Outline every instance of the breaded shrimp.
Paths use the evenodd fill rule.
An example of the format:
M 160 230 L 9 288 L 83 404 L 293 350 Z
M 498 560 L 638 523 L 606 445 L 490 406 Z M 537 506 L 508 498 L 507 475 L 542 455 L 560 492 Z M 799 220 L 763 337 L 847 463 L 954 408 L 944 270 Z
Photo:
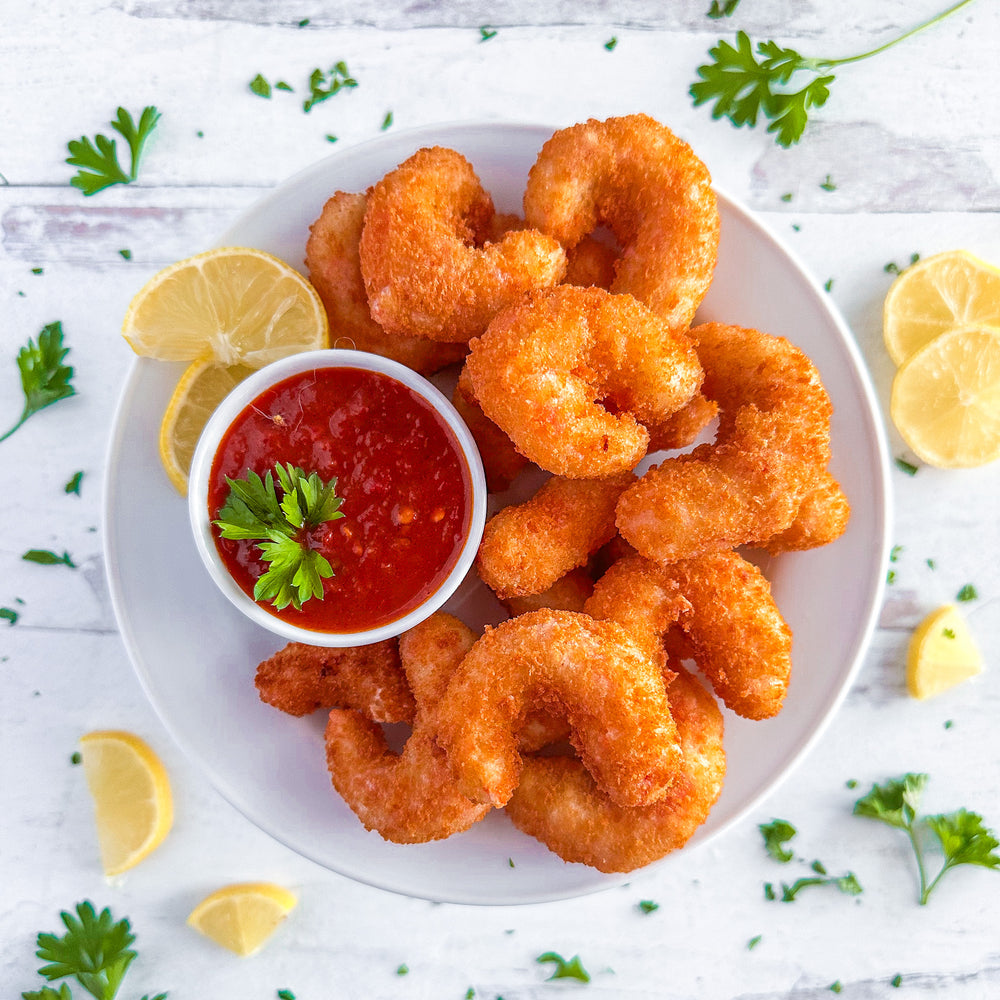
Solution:
M 641 651 L 622 626 L 566 611 L 538 610 L 486 630 L 460 665 L 437 708 L 438 742 L 445 749 L 459 790 L 473 800 L 504 806 L 517 784 L 522 764 L 516 736 L 529 709 L 545 708 L 568 720 L 574 747 L 599 786 L 615 801 L 624 805 L 648 804 L 662 797 L 672 782 L 679 761 L 676 728 L 670 715 L 661 671 Z
M 452 673 L 475 642 L 475 634 L 455 617 L 439 611 L 400 637 L 399 646 L 403 667 L 418 704 L 412 732 L 400 754 L 391 752 L 381 728 L 359 711 L 332 710 L 325 733 L 327 763 L 334 786 L 368 830 L 377 830 L 384 839 L 397 843 L 420 843 L 444 838 L 467 828 L 482 818 L 491 807 L 470 801 L 456 791 L 447 761 L 434 739 L 434 711 Z
M 602 224 L 612 231 L 622 249 L 610 291 L 633 294 L 673 328 L 684 329 L 689 325 L 710 284 L 717 257 L 719 226 L 717 202 L 706 166 L 675 133 L 645 114 L 635 114 L 601 121 L 592 120 L 557 131 L 542 148 L 530 172 L 524 197 L 524 210 L 528 224 L 557 238 L 567 249 L 576 246 L 584 236 Z
M 664 797 L 650 806 L 628 808 L 618 805 L 599 789 L 585 767 L 574 758 L 554 756 L 526 758 L 518 787 L 504 809 L 517 828 L 539 840 L 565 861 L 585 863 L 605 873 L 631 871 L 653 862 L 684 845 L 707 818 L 720 793 L 726 769 L 722 716 L 711 694 L 681 666 L 675 666 L 676 674 L 666 691 L 676 725 L 682 753 L 678 773 Z
M 415 712 L 415 703 L 402 669 L 395 639 L 369 645 L 346 648 L 319 647 L 292 642 L 258 665 L 255 681 L 261 700 L 291 715 L 302 716 L 321 708 L 341 707 L 358 710 L 379 723 L 411 722 Z
M 309 278 L 322 300 L 329 319 L 331 346 L 338 348 L 354 348 L 395 360 L 424 375 L 428 375 L 462 359 L 468 351 L 463 344 L 436 343 L 425 338 L 387 332 L 371 318 L 360 265 L 359 246 L 367 202 L 365 194 L 337 191 L 325 204 L 320 216 L 310 227 L 305 260 Z
M 475 396 L 486 415 L 510 437 L 519 452 L 547 471 L 571 478 L 599 478 L 632 469 L 645 454 L 650 437 L 642 421 L 660 422 L 687 404 L 701 385 L 702 373 L 693 342 L 682 332 L 672 330 L 632 296 L 563 284 L 550 291 L 531 293 L 493 319 L 484 335 L 473 341 L 466 363 Z
M 721 407 L 716 441 L 653 467 L 620 499 L 616 518 L 619 531 L 640 552 L 660 563 L 768 540 L 791 525 L 805 496 L 817 486 L 829 460 L 831 403 L 813 363 L 788 340 L 750 329 L 711 323 L 692 329 L 705 372 L 703 393 Z
M 492 198 L 482 187 L 471 164 L 459 152 L 441 147 L 423 148 L 376 183 L 369 193 L 360 245 L 360 262 L 372 318 L 387 331 L 448 342 L 465 342 L 482 332 L 497 311 L 516 300 L 528 289 L 549 287 L 559 282 L 566 269 L 565 253 L 555 239 L 528 228 L 509 231 L 497 242 L 482 243 L 489 237 L 494 213 Z
M 605 479 L 570 479 L 551 477 L 527 502 L 503 508 L 487 522 L 477 557 L 477 569 L 481 578 L 501 599 L 542 593 L 570 571 L 586 564 L 589 557 L 615 535 L 615 507 L 620 495 L 635 479 L 631 471 Z

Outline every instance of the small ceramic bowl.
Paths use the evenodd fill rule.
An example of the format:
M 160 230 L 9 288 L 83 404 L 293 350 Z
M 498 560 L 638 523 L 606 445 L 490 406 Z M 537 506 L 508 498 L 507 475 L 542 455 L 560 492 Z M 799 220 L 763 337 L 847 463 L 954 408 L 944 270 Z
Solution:
M 209 419 L 201 435 L 193 457 L 189 479 L 188 504 L 190 522 L 201 559 L 218 588 L 246 616 L 264 628 L 287 639 L 320 646 L 337 647 L 365 645 L 398 635 L 424 620 L 443 605 L 463 581 L 473 564 L 485 525 L 487 490 L 481 459 L 472 435 L 451 402 L 428 380 L 394 361 L 360 351 L 329 349 L 302 353 L 279 360 L 252 374 L 229 394 Z M 396 619 L 362 631 L 321 631 L 291 623 L 256 602 L 235 582 L 217 547 L 209 505 L 212 472 L 217 450 L 233 423 L 249 405 L 274 386 L 302 373 L 326 368 L 359 369 L 390 377 L 415 393 L 438 414 L 456 441 L 467 468 L 471 503 L 467 530 L 455 563 L 437 588 L 418 605 Z

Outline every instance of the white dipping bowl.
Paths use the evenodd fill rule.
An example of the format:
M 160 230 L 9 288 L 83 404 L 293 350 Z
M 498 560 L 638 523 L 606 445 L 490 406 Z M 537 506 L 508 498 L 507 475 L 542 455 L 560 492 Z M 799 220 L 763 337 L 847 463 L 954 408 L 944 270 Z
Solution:
M 286 639 L 316 646 L 339 647 L 366 645 L 402 634 L 437 611 L 460 585 L 473 565 L 486 520 L 487 488 L 480 455 L 466 424 L 447 398 L 426 379 L 397 362 L 360 351 L 331 349 L 300 353 L 275 362 L 254 373 L 237 386 L 218 407 L 204 427 L 194 454 L 189 477 L 188 506 L 189 518 L 199 555 L 214 583 L 236 608 L 261 627 Z M 441 417 L 458 442 L 468 469 L 472 495 L 469 529 L 456 562 L 446 579 L 425 601 L 400 618 L 371 629 L 355 632 L 328 632 L 305 628 L 285 621 L 255 602 L 233 579 L 219 553 L 211 523 L 208 500 L 212 469 L 217 449 L 234 421 L 249 404 L 272 386 L 303 372 L 327 368 L 352 368 L 381 373 L 401 383 L 427 402 Z

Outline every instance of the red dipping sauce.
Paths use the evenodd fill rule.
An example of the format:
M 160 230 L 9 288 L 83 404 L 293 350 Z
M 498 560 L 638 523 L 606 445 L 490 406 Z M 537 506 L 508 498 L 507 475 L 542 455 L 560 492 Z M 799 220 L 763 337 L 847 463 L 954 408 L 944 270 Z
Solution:
M 336 575 L 323 581 L 323 599 L 311 598 L 299 610 L 290 605 L 279 611 L 266 601 L 258 605 L 282 620 L 313 631 L 331 633 L 363 632 L 396 621 L 426 601 L 443 583 L 458 559 L 472 519 L 472 480 L 457 437 L 428 402 L 396 379 L 378 372 L 348 367 L 315 369 L 292 376 L 266 390 L 241 412 L 223 437 L 213 463 L 208 496 L 209 518 L 216 519 L 230 492 L 225 478 L 240 479 L 252 470 L 263 477 L 277 462 L 293 464 L 328 481 L 336 475 L 343 516 L 308 531 L 307 542 L 328 560 Z M 255 581 L 269 569 L 255 541 L 222 539 L 213 525 L 216 546 L 233 579 L 252 599 Z

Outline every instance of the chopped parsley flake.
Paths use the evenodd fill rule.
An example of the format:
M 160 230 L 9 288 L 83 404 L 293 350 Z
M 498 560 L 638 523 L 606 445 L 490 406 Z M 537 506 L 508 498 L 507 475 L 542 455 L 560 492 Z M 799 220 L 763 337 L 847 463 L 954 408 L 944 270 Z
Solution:
M 842 983 L 838 980 L 831 984 L 829 988 L 831 992 L 838 994 L 842 992 Z
M 905 548 L 901 545 L 896 545 L 892 547 L 889 558 L 891 562 L 897 562 L 900 554 Z
M 895 570 L 890 569 L 887 574 L 886 579 L 886 583 L 890 585 L 895 583 L 897 574 Z
M 762 935 L 758 934 L 748 940 L 747 945 L 747 950 L 752 950 L 760 943 L 762 939 Z
M 555 969 L 547 981 L 567 978 L 574 979 L 584 983 L 590 982 L 590 976 L 582 965 L 579 955 L 574 955 L 571 959 L 567 960 L 557 953 L 553 952 L 546 952 L 536 958 L 536 962 L 541 964 L 550 963 L 555 964 Z
M 82 754 L 78 751 L 76 751 L 71 754 L 70 761 L 72 765 L 78 765 L 82 763 Z
M 834 282 L 832 278 L 826 281 L 824 285 L 824 290 L 828 293 L 832 291 L 833 286 Z
M 259 72 L 250 82 L 248 86 L 250 91 L 257 96 L 266 99 L 270 99 L 272 95 L 272 89 L 270 84 Z
M 120 249 L 118 252 L 123 259 L 127 261 L 132 259 L 132 251 L 129 249 Z
M 791 202 L 793 199 L 793 192 L 787 192 L 781 195 L 781 201 L 787 203 Z
M 976 588 L 971 584 L 965 584 L 959 591 L 956 596 L 958 601 L 962 602 L 966 602 L 974 600 L 978 598 L 978 594 Z
M 902 984 L 902 977 L 899 973 L 890 981 L 890 985 L 895 988 L 899 988 Z
M 953 629 L 949 628 L 943 628 L 943 634 L 946 638 L 951 639 L 955 639 L 955 633 Z
M 609 40 L 604 43 L 604 48 L 610 52 L 614 50 L 618 44 L 618 40 L 616 36 L 612 36 Z
M 390 109 L 390 111 L 386 112 L 381 125 L 381 130 L 384 131 L 388 129 L 392 126 L 394 118 L 393 117 L 393 113 Z
M 67 494 L 74 494 L 79 496 L 82 481 L 84 474 L 82 470 L 76 472 L 68 482 L 64 485 L 64 492 Z
M 651 900 L 643 900 L 638 903 L 638 908 L 642 913 L 647 914 L 654 912 L 659 908 L 659 904 Z
M 837 185 L 833 182 L 830 174 L 826 174 L 824 180 L 819 186 L 824 190 L 830 192 L 837 190 Z
M 707 13 L 708 18 L 717 19 L 731 16 L 739 4 L 740 0 L 712 0 L 711 6 Z
M 480 37 L 480 43 L 490 40 L 495 37 L 498 33 L 496 29 L 493 29 L 488 26 L 483 26 L 479 27 Z
M 918 470 L 917 466 L 900 457 L 896 457 L 894 461 L 896 465 L 901 471 L 910 476 L 915 476 Z
M 793 858 L 793 852 L 787 849 L 785 844 L 797 835 L 797 829 L 787 821 L 780 819 L 775 819 L 770 824 L 759 824 L 759 829 L 763 837 L 765 849 L 771 858 L 782 863 L 787 863 Z
M 846 788 L 853 789 L 857 787 L 858 783 L 857 779 L 848 779 L 845 784 Z
M 407 965 L 404 963 L 398 966 L 396 970 L 397 976 L 404 976 L 408 974 L 410 970 Z
M 22 556 L 23 560 L 36 563 L 42 565 L 65 565 L 71 568 L 77 568 L 75 563 L 72 560 L 68 552 L 64 551 L 61 556 L 49 550 L 32 549 L 25 552 Z

